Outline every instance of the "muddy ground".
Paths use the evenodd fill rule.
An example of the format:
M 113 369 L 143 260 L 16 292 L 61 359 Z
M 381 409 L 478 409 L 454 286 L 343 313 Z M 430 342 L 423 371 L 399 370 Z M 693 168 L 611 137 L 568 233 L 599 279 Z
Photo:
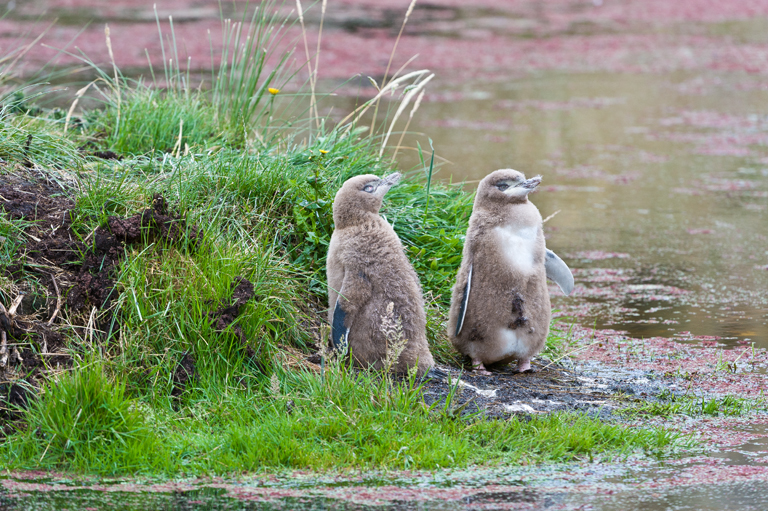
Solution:
M 531 414 L 561 411 L 577 411 L 608 420 L 614 416 L 614 412 L 635 402 L 656 399 L 659 394 L 667 392 L 675 393 L 681 389 L 674 379 L 666 378 L 651 371 L 625 370 L 611 370 L 602 366 L 552 364 L 544 360 L 533 363 L 534 373 L 519 373 L 510 365 L 494 368 L 490 376 L 484 376 L 454 368 L 442 367 L 451 377 L 445 381 L 431 380 L 425 385 L 425 399 L 428 403 L 445 400 L 452 386 L 459 386 L 451 407 L 464 413 L 483 412 L 485 416 L 505 418 L 512 414 Z
M 0 313 L 0 415 L 9 416 L 14 407 L 28 403 L 45 375 L 71 366 L 73 353 L 65 341 L 66 336 L 88 338 L 107 350 L 115 349 L 119 334 L 119 315 L 114 307 L 119 293 L 115 281 L 127 247 L 151 242 L 196 244 L 201 236 L 196 226 L 187 226 L 184 218 L 171 210 L 163 197 L 156 195 L 146 210 L 126 218 L 110 216 L 105 224 L 89 232 L 83 232 L 84 221 L 72 198 L 74 193 L 40 173 L 20 166 L 15 168 L 4 168 L 0 177 L 0 205 L 4 218 L 23 226 L 23 232 L 14 232 L 0 240 L 10 258 L 0 266 L 0 291 L 2 298 Z M 179 384 L 183 384 L 195 370 L 189 356 L 180 361 Z M 227 318 L 217 318 L 220 323 Z
M 65 336 L 89 337 L 107 351 L 117 349 L 121 317 L 114 305 L 119 293 L 115 280 L 127 247 L 157 241 L 173 244 L 199 242 L 201 235 L 197 227 L 187 225 L 182 212 L 175 212 L 162 196 L 156 195 L 144 211 L 125 218 L 110 215 L 103 225 L 90 232 L 83 232 L 82 212 L 76 208 L 73 191 L 28 168 L 5 169 L 0 179 L 0 203 L 5 219 L 23 222 L 23 234 L 2 241 L 16 245 L 15 256 L 1 268 L 3 307 L 0 311 L 4 341 L 0 358 L 0 413 L 9 418 L 13 410 L 26 405 L 47 374 L 67 368 L 72 364 L 72 351 L 65 341 Z M 482 413 L 492 418 L 551 411 L 578 410 L 606 418 L 633 399 L 648 399 L 669 388 L 669 382 L 657 379 L 651 371 L 627 371 L 601 376 L 572 367 L 544 362 L 535 363 L 535 374 L 518 374 L 509 366 L 496 368 L 491 376 L 479 376 L 459 368 L 441 367 L 450 376 L 447 380 L 430 379 L 423 388 L 427 402 L 445 401 L 453 386 L 458 385 L 449 407 L 456 413 Z M 212 303 L 208 315 L 215 329 L 224 330 L 235 320 L 246 302 L 256 298 L 253 283 L 239 276 L 232 284 L 232 299 L 226 303 Z M 187 352 L 180 357 L 174 376 L 174 394 L 180 394 L 196 373 L 194 355 Z M 247 350 L 251 344 L 238 326 L 233 330 Z

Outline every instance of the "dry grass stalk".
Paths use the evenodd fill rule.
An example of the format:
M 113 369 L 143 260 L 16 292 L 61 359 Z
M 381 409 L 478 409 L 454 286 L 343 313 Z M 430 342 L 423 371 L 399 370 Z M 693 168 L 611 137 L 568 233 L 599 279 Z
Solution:
M 118 78 L 118 70 L 112 48 L 109 28 L 107 23 L 105 26 L 105 33 L 106 43 L 111 62 L 112 62 L 114 74 L 114 89 L 116 93 L 117 101 L 117 110 L 115 126 L 119 130 L 121 114 L 121 95 L 120 91 L 121 89 Z
M 6 366 L 8 358 L 7 339 L 7 335 L 5 330 L 0 330 L 0 369 Z
M 435 76 L 433 72 L 427 77 L 412 88 L 404 97 L 393 118 L 382 144 L 380 151 L 379 158 L 383 156 L 384 149 L 397 121 L 404 110 L 413 98 L 421 92 L 426 85 Z
M 542 222 L 543 223 L 545 223 L 550 220 L 554 217 L 559 213 L 562 211 L 560 210 L 558 210 L 556 211 L 545 218 Z
M 412 0 L 407 11 L 399 32 L 390 55 L 390 58 L 381 84 L 385 84 L 393 59 L 395 53 L 405 27 L 407 23 L 409 18 L 413 11 L 418 0 Z
M 302 32 L 304 46 L 311 93 L 310 98 L 310 114 L 315 116 L 316 122 L 319 122 L 319 117 L 316 104 L 315 85 L 315 73 L 313 73 L 311 58 L 309 53 L 306 28 L 304 21 L 303 10 L 301 0 L 296 0 L 297 11 Z
M 183 132 L 183 119 L 180 119 L 179 132 L 178 140 L 177 141 L 173 148 L 172 153 L 175 153 L 175 157 L 178 158 L 180 155 L 181 147 Z
M 426 91 L 422 90 L 414 103 L 414 105 L 409 114 L 409 117 L 405 127 L 401 133 L 400 138 L 392 156 L 391 162 L 394 163 L 397 154 L 402 145 L 403 140 L 405 135 L 408 131 L 410 124 L 411 123 L 415 113 L 418 109 L 424 96 Z
M 96 316 L 98 309 L 94 306 L 93 306 L 90 313 L 88 321 L 86 325 L 86 336 L 90 345 L 93 345 L 93 336 L 96 329 Z
M 64 130 L 65 134 L 67 132 L 69 123 L 72 115 L 79 101 L 85 93 L 95 82 L 92 81 L 82 88 L 76 92 L 75 98 L 71 105 L 69 109 L 65 121 Z
M 343 135 L 348 133 L 361 117 L 361 116 L 365 114 L 369 108 L 385 94 L 395 90 L 402 84 L 413 78 L 418 79 L 430 72 L 425 69 L 422 70 L 414 71 L 396 79 L 394 79 L 380 89 L 376 96 L 354 110 L 339 122 L 340 127 L 352 119 L 348 128 L 344 131 Z
M 316 373 L 320 373 L 320 366 L 306 360 L 306 354 L 293 347 L 284 345 L 279 345 L 280 350 L 285 357 L 283 359 L 284 366 L 290 369 L 297 367 L 311 371 Z
M 18 308 L 23 300 L 24 294 L 19 294 L 13 301 L 10 307 L 7 312 L 8 316 L 12 320 L 15 315 Z
M 0 66 L 6 66 L 4 67 L 0 67 L 1 74 L 7 77 L 11 76 L 11 72 L 16 63 L 31 49 L 32 49 L 57 22 L 59 18 L 52 20 L 51 24 L 47 27 L 32 41 L 18 49 L 14 58 L 9 64 L 5 65 L 5 61 L 11 58 L 15 54 L 12 52 L 7 55 L 0 58 Z
M 61 293 L 55 277 L 53 273 L 50 273 L 51 279 L 52 279 L 57 296 L 57 302 L 55 310 L 47 324 L 50 326 L 53 322 L 60 311 L 62 303 Z
M 270 378 L 270 384 L 269 391 L 272 398 L 276 399 L 280 398 L 280 383 L 277 374 L 273 372 Z
M 12 303 L 9 309 L 6 309 L 0 302 L 0 313 L 10 325 L 13 325 L 15 314 L 24 296 L 23 294 L 17 296 Z M 4 368 L 7 364 L 9 353 L 7 342 L 7 334 L 4 329 L 0 331 L 0 368 Z M 14 356 L 20 360 L 21 358 L 17 350 L 14 350 Z
M 405 27 L 417 1 L 418 0 L 412 0 L 407 11 L 390 55 L 388 63 L 382 82 L 382 86 L 386 85 L 388 76 L 395 53 Z M 378 113 L 379 105 L 377 101 L 376 107 L 370 129 L 370 133 L 373 134 L 374 130 L 374 123 Z
M 313 85 L 316 86 L 317 82 L 317 75 L 319 67 L 319 60 L 321 45 L 321 41 L 327 4 L 327 0 L 322 0 L 321 9 L 321 16 L 316 49 L 315 60 L 314 72 Z M 319 112 L 315 103 L 315 113 L 317 126 L 319 129 L 320 125 Z

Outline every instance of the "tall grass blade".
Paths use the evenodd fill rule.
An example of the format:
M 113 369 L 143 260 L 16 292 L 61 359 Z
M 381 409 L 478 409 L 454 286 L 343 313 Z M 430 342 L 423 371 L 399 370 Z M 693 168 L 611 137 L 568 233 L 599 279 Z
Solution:
M 432 150 L 429 167 L 427 171 L 426 200 L 424 214 L 425 219 L 429 209 L 430 193 L 432 177 L 433 176 L 434 164 L 435 151 L 433 146 L 433 142 L 431 138 L 429 138 L 429 142 L 431 150 Z

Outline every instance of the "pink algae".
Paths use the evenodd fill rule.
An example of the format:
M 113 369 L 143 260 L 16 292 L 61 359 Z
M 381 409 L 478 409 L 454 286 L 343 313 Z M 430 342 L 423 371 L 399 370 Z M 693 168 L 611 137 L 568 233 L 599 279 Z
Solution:
M 768 12 L 768 1 L 719 2 L 700 0 L 644 0 L 589 2 L 570 0 L 541 2 L 486 0 L 481 5 L 492 12 L 497 28 L 471 30 L 461 26 L 451 12 L 457 9 L 472 10 L 481 6 L 455 0 L 437 0 L 424 8 L 418 3 L 399 45 L 394 70 L 416 53 L 420 56 L 409 68 L 436 69 L 441 77 L 477 75 L 485 71 L 524 72 L 547 70 L 582 72 L 656 73 L 687 70 L 719 70 L 768 73 L 768 46 L 741 42 L 737 38 L 662 30 L 680 23 L 711 23 L 748 20 Z M 56 52 L 72 40 L 71 48 L 81 48 L 95 63 L 110 65 L 101 21 L 82 29 L 89 20 L 120 19 L 109 23 L 116 63 L 123 69 L 146 68 L 145 47 L 156 66 L 160 65 L 160 44 L 151 3 L 130 1 L 102 3 L 90 0 L 20 3 L 7 19 L 0 21 L 0 48 L 12 48 L 41 34 L 46 24 L 34 20 L 41 16 L 54 17 L 75 8 L 83 23 L 55 26 L 26 55 L 23 63 L 28 71 L 54 57 L 59 64 L 79 64 L 78 59 Z M 399 25 L 408 2 L 367 0 L 360 2 L 329 2 L 318 71 L 321 79 L 345 79 L 358 74 L 381 76 L 386 69 Z M 210 65 L 209 33 L 216 55 L 221 46 L 221 26 L 216 9 L 198 6 L 187 1 L 162 2 L 158 13 L 165 33 L 170 33 L 168 14 L 175 15 L 174 25 L 182 62 L 197 70 L 207 70 Z M 587 98 L 583 101 L 511 104 L 513 108 L 557 109 L 578 107 L 599 108 L 617 99 Z M 305 13 L 310 47 L 314 49 L 319 25 L 319 11 L 316 6 Z M 281 48 L 288 49 L 301 35 L 299 27 L 288 29 Z M 343 29 L 359 17 L 377 21 L 372 28 Z M 449 36 L 434 44 L 434 34 L 443 31 Z M 295 56 L 296 68 L 303 68 L 300 54 Z M 579 32 L 586 25 L 591 33 Z M 287 14 L 293 5 L 284 7 Z M 547 37 L 530 39 L 530 35 Z

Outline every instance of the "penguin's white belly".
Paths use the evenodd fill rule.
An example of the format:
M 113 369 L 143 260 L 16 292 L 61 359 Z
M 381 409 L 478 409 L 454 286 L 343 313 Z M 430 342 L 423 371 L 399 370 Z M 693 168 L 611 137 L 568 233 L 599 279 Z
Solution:
M 530 335 L 523 328 L 514 330 L 503 327 L 496 331 L 495 342 L 486 344 L 484 349 L 486 350 L 484 358 L 485 362 L 491 363 L 511 358 L 512 357 L 516 358 L 529 356 L 531 349 Z
M 530 227 L 516 228 L 506 225 L 493 228 L 501 251 L 509 265 L 524 273 L 532 273 L 534 266 L 534 252 L 536 244 L 536 239 L 538 231 L 536 227 Z
M 499 337 L 501 341 L 500 346 L 502 352 L 501 355 L 506 356 L 520 353 L 524 353 L 528 351 L 527 346 L 526 339 L 515 330 L 507 328 L 502 328 L 499 333 Z

